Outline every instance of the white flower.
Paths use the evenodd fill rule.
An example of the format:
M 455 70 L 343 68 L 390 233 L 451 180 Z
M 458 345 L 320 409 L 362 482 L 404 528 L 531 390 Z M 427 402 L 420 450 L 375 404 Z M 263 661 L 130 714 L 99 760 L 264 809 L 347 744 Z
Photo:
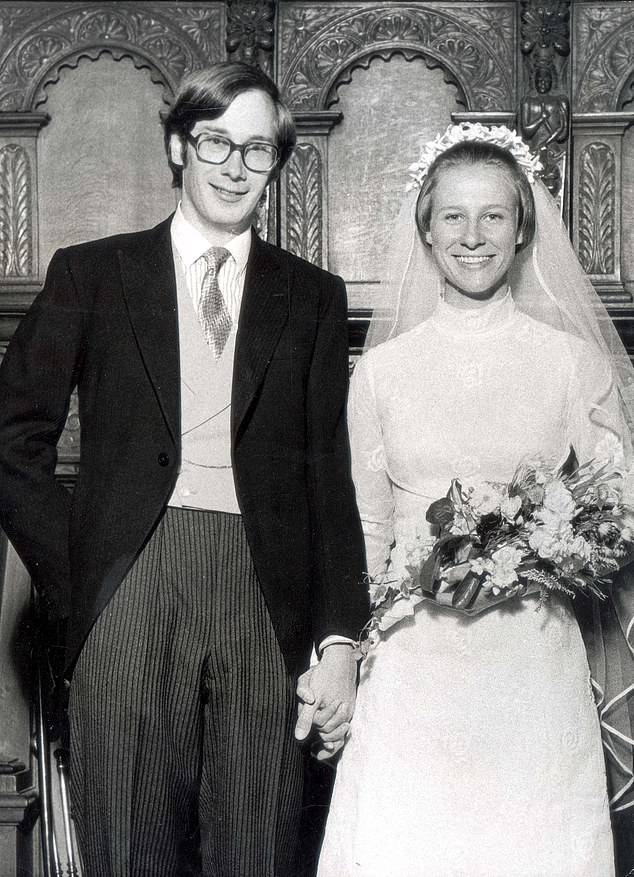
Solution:
M 481 141 L 495 144 L 510 152 L 516 159 L 531 183 L 543 168 L 541 161 L 531 152 L 526 144 L 516 132 L 504 126 L 485 126 L 480 123 L 463 122 L 456 125 L 450 125 L 443 134 L 439 134 L 434 140 L 426 143 L 422 146 L 418 161 L 410 165 L 409 172 L 413 179 L 407 186 L 407 190 L 420 187 L 434 160 L 442 153 L 458 142 L 469 141 Z
M 555 480 L 545 485 L 543 504 L 545 509 L 553 512 L 564 520 L 569 521 L 572 519 L 576 510 L 576 504 L 572 495 L 566 486 L 559 480 Z
M 432 536 L 417 535 L 412 542 L 405 543 L 404 547 L 406 568 L 414 568 L 419 569 L 423 563 L 429 556 L 434 546 L 436 539 Z
M 503 498 L 500 504 L 500 512 L 503 518 L 512 523 L 516 518 L 521 508 L 522 504 L 521 498 L 518 496 L 511 497 L 507 495 L 503 497 Z
M 506 546 L 499 549 L 493 553 L 491 559 L 493 564 L 493 568 L 490 573 L 490 582 L 492 586 L 502 589 L 507 588 L 511 586 L 518 581 L 517 572 L 517 567 L 521 563 L 523 555 L 519 549 L 510 546 Z
M 474 558 L 469 561 L 471 571 L 479 576 L 492 571 L 494 565 L 492 561 L 486 558 Z
M 489 482 L 482 480 L 475 483 L 468 488 L 467 493 L 467 500 L 470 507 L 476 515 L 480 517 L 498 512 L 503 496 L 501 490 L 495 485 Z
M 455 515 L 449 531 L 453 535 L 469 535 L 475 530 L 475 523 L 464 516 L 464 515 L 457 512 Z
M 596 444 L 594 459 L 599 465 L 608 463 L 613 467 L 618 469 L 622 467 L 624 462 L 624 451 L 622 442 L 617 436 L 611 433 L 606 433 L 602 439 Z

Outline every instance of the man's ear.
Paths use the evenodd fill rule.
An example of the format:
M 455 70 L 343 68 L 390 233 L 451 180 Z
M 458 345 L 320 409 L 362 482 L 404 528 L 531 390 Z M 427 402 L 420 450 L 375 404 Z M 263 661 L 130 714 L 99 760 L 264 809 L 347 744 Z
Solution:
M 169 156 L 172 163 L 177 166 L 184 167 L 184 159 L 185 145 L 177 133 L 171 133 L 169 141 Z

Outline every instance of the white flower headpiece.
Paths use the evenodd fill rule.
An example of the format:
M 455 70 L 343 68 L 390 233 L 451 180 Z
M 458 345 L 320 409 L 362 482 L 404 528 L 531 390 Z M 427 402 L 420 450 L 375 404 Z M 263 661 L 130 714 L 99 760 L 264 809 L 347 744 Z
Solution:
M 455 125 L 450 125 L 445 132 L 422 146 L 419 159 L 409 167 L 409 172 L 413 179 L 407 184 L 407 190 L 421 187 L 424 179 L 437 156 L 459 142 L 470 141 L 481 141 L 494 144 L 510 152 L 524 171 L 530 182 L 534 182 L 536 176 L 544 169 L 540 159 L 532 153 L 517 132 L 504 126 L 486 126 L 480 123 L 461 122 Z

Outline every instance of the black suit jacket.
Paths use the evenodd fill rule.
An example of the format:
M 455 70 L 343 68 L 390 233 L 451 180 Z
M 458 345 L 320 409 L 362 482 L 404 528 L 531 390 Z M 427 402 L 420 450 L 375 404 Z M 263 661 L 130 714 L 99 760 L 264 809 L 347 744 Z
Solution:
M 0 366 L 0 521 L 32 575 L 50 618 L 68 616 L 68 659 L 71 664 L 91 627 L 151 535 L 165 509 L 177 477 L 180 453 L 180 386 L 176 286 L 168 219 L 151 230 L 103 239 L 58 251 L 51 261 L 44 288 L 21 323 Z M 367 615 L 362 537 L 350 476 L 344 409 L 347 386 L 347 345 L 345 291 L 342 280 L 254 237 L 247 269 L 235 354 L 232 406 L 232 449 L 237 493 L 252 554 L 277 636 L 290 668 L 295 670 L 305 661 L 311 644 L 334 632 L 355 638 Z M 81 471 L 72 497 L 55 479 L 56 444 L 64 425 L 73 388 L 77 387 L 81 428 Z

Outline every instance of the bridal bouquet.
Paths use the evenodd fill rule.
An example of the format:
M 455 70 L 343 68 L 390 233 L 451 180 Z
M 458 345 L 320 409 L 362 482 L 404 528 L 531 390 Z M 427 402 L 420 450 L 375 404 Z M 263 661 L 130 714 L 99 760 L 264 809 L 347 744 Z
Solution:
M 370 582 L 373 614 L 362 635 L 362 650 L 367 651 L 377 630 L 385 630 L 413 611 L 413 606 L 424 598 L 473 615 L 495 604 L 531 593 L 540 593 L 540 604 L 554 591 L 574 597 L 577 592 L 605 599 L 610 575 L 634 558 L 634 510 L 629 500 L 630 487 L 622 471 L 613 462 L 578 464 L 573 451 L 561 467 L 553 467 L 539 461 L 526 461 L 518 467 L 509 485 L 484 481 L 468 484 L 454 478 L 446 497 L 434 501 L 427 511 L 426 520 L 437 527 L 438 536 L 431 540 L 420 539 L 408 549 L 405 577 Z

